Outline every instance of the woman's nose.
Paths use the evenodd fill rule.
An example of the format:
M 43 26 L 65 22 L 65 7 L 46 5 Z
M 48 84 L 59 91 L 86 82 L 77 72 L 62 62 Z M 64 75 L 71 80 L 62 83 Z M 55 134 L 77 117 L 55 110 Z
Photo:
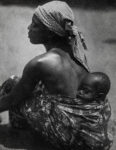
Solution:
M 31 24 L 28 26 L 28 30 L 32 29 L 31 28 Z

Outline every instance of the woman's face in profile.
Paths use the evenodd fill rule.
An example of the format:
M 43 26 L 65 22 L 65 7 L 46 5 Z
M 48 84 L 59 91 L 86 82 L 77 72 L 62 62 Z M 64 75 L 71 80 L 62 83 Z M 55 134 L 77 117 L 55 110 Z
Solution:
M 33 15 L 32 19 L 32 23 L 29 25 L 28 30 L 29 30 L 28 35 L 29 38 L 31 43 L 34 44 L 41 44 L 45 42 L 46 38 L 46 29 L 44 25 L 43 24 L 42 22 L 41 24 L 41 20 L 40 22 L 36 15 Z

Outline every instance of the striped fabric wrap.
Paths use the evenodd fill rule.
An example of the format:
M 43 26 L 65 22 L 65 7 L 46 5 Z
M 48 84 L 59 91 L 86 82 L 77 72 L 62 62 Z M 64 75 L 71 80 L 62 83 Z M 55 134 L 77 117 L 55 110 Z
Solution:
M 111 116 L 111 108 L 108 99 L 100 102 L 102 103 L 93 102 L 85 104 L 82 99 L 76 98 L 67 97 L 59 95 L 50 95 L 45 88 L 42 82 L 40 81 L 33 92 L 33 96 L 29 99 L 24 101 L 19 105 L 12 107 L 9 112 L 11 125 L 16 128 L 27 129 L 32 129 L 43 136 L 46 141 L 50 142 L 54 146 L 61 149 L 68 150 L 68 149 L 73 150 L 77 149 L 78 150 L 109 150 L 111 147 L 113 142 L 115 127 L 115 123 Z M 15 77 L 13 79 L 11 78 L 4 82 L 0 89 L 0 95 L 7 95 L 11 90 L 15 86 L 19 80 L 19 78 Z
M 39 133 L 49 142 L 54 146 L 61 149 L 63 148 L 64 150 L 68 148 L 72 150 L 81 148 L 80 149 L 84 150 L 84 148 L 88 148 L 90 150 L 109 150 L 112 145 L 113 139 L 113 135 L 112 135 L 108 132 L 107 131 L 107 127 L 111 113 L 111 110 L 109 102 L 106 99 L 105 103 L 97 104 L 98 103 L 85 104 L 79 99 L 73 99 L 69 97 L 65 97 L 58 95 L 52 95 L 46 94 L 44 93 L 30 101 L 27 101 L 22 110 L 21 111 L 27 120 L 30 125 L 34 129 Z

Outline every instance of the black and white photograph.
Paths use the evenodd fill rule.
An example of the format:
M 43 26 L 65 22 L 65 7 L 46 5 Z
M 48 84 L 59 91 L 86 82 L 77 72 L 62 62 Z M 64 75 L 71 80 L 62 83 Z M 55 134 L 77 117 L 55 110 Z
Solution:
M 114 0 L 30 0 L 0 0 L 0 150 L 116 150 L 116 1 Z

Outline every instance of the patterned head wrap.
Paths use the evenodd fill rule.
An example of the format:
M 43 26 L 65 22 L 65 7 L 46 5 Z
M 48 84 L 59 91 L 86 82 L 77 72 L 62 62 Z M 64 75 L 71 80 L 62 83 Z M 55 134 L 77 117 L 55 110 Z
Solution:
M 60 36 L 65 37 L 69 40 L 69 44 L 71 45 L 73 50 L 73 54 L 74 58 L 78 61 L 88 70 L 89 70 L 88 68 L 87 61 L 84 50 L 88 48 L 86 46 L 84 40 L 84 39 L 81 32 L 79 32 L 79 30 L 74 24 L 73 26 L 74 21 L 74 17 L 73 13 L 71 9 L 66 2 L 58 1 L 52 1 L 40 6 L 39 5 L 36 9 L 34 14 L 38 17 L 38 18 L 47 28 L 55 33 Z

